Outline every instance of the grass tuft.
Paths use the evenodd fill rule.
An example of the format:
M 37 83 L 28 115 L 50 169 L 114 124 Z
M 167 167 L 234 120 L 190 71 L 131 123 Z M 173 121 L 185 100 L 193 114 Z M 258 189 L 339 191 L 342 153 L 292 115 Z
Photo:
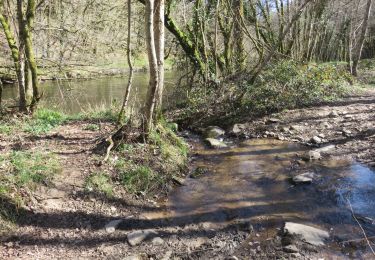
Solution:
M 110 197 L 113 195 L 113 188 L 112 184 L 111 179 L 108 175 L 102 172 L 96 172 L 98 173 L 93 173 L 88 176 L 85 182 L 85 190 L 89 192 L 96 192 L 103 193 L 105 196 Z

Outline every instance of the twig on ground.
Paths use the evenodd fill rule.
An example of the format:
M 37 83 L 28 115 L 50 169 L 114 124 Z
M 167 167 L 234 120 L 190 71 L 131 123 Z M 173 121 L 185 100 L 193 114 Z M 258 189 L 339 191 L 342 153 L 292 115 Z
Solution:
M 355 215 L 351 204 L 348 198 L 346 198 L 350 208 L 352 215 L 352 216 L 355 220 L 362 231 L 363 235 L 364 235 L 364 239 L 365 239 L 373 255 L 375 256 L 375 252 L 371 245 L 371 244 L 368 237 L 367 236 L 365 231 Z

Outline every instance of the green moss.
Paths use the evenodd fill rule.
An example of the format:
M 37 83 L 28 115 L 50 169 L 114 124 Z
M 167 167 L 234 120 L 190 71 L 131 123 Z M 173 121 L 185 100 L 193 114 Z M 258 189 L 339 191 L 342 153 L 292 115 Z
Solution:
M 111 178 L 105 173 L 99 172 L 97 173 L 93 173 L 89 176 L 87 178 L 85 182 L 85 190 L 89 192 L 93 192 L 93 191 L 97 192 L 102 193 L 108 197 L 111 197 L 113 193 L 113 188 Z

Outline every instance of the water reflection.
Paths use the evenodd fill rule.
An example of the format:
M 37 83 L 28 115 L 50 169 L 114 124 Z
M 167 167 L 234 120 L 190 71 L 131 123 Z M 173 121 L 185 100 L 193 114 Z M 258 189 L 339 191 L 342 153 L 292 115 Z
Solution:
M 58 81 L 48 81 L 41 84 L 44 95 L 41 104 L 44 107 L 58 109 L 66 113 L 78 113 L 89 108 L 103 105 L 108 106 L 115 102 L 119 104 L 122 100 L 127 81 L 126 77 L 121 78 L 110 77 L 90 80 Z M 138 108 L 142 105 L 147 92 L 148 84 L 148 73 L 134 73 L 133 88 L 131 95 L 130 104 Z M 167 105 L 174 100 L 169 99 L 175 87 L 179 74 L 178 72 L 167 71 L 165 75 L 165 104 Z M 4 87 L 3 99 L 16 102 L 18 94 L 16 85 Z

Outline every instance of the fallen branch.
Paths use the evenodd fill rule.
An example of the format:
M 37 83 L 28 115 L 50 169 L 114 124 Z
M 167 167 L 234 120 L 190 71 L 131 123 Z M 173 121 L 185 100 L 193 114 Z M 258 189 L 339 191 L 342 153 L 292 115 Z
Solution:
M 364 236 L 364 241 L 365 239 L 373 255 L 375 256 L 375 252 L 371 245 L 371 244 L 368 237 L 367 236 L 365 231 L 355 215 L 351 204 L 348 198 L 347 201 L 349 205 L 352 215 L 352 216 L 355 220 L 362 231 L 362 232 Z
M 112 135 L 110 136 L 105 140 L 107 141 L 111 144 L 107 147 L 106 155 L 103 161 L 104 162 L 106 162 L 109 158 L 110 153 L 112 148 L 113 148 L 114 144 L 112 137 Z

